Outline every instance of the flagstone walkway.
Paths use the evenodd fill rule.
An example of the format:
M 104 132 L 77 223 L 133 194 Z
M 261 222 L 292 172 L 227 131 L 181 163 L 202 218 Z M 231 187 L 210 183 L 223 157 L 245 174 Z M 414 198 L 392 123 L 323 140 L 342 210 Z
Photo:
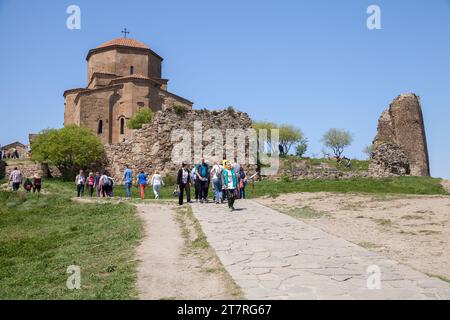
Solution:
M 450 299 L 450 284 L 423 274 L 397 262 L 389 259 L 281 213 L 250 200 L 241 200 L 236 203 L 237 211 L 230 213 L 226 205 L 204 204 L 192 204 L 193 213 L 199 221 L 211 245 L 227 270 L 242 289 L 247 299 Z M 381 288 L 376 290 L 377 283 L 381 283 Z

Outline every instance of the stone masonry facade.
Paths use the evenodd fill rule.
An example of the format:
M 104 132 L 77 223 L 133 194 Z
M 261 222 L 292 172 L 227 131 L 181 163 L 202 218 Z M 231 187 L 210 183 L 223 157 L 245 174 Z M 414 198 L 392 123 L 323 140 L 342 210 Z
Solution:
M 88 72 L 87 87 L 68 90 L 64 92 L 65 101 L 64 124 L 69 125 L 73 124 L 89 128 L 97 135 L 103 144 L 111 144 L 121 142 L 129 138 L 132 134 L 132 130 L 127 127 L 127 122 L 138 110 L 148 108 L 155 112 L 175 105 L 189 109 L 192 109 L 193 102 L 167 91 L 168 80 L 162 78 L 162 58 L 143 43 L 133 39 L 119 38 L 105 43 L 89 51 L 86 59 L 88 64 Z
M 387 110 L 383 112 L 379 120 L 377 135 L 374 140 L 369 173 L 373 176 L 406 175 L 419 176 L 430 176 L 429 158 L 423 116 L 419 97 L 412 93 L 400 95 L 392 102 Z
M 223 147 L 223 153 L 216 153 L 214 159 L 204 156 L 211 166 L 215 160 L 221 161 L 227 156 L 225 147 L 227 134 L 227 130 L 235 129 L 239 132 L 245 132 L 251 127 L 252 122 L 248 114 L 230 109 L 218 111 L 198 110 L 169 108 L 157 112 L 151 123 L 144 125 L 142 129 L 134 130 L 133 135 L 123 142 L 106 146 L 106 171 L 116 179 L 121 180 L 125 164 L 129 165 L 132 170 L 136 172 L 140 170 L 151 173 L 157 170 L 165 176 L 169 175 L 174 176 L 181 165 L 174 160 L 174 149 L 180 140 L 180 136 L 174 138 L 174 132 L 185 132 L 183 139 L 190 136 L 191 161 L 185 161 L 191 168 L 193 163 L 200 160 L 201 156 L 195 156 L 195 149 L 200 148 L 201 155 L 212 142 L 204 135 L 202 145 L 195 145 L 194 140 L 194 132 L 200 128 L 194 128 L 194 124 L 201 125 L 200 130 L 203 135 L 209 131 L 214 130 L 220 132 L 223 139 L 217 143 Z M 251 162 L 247 160 L 243 165 L 252 175 L 256 170 L 256 165 L 247 165 Z M 249 159 L 249 144 L 247 138 L 244 143 L 246 158 Z

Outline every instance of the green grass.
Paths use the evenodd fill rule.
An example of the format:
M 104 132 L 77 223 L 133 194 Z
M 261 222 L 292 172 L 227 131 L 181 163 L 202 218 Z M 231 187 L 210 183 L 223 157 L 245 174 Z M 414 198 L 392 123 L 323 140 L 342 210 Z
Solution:
M 384 194 L 400 194 L 423 195 L 448 195 L 440 183 L 441 179 L 425 177 L 395 177 L 391 178 L 383 178 L 379 179 L 369 178 L 361 178 L 334 180 L 317 179 L 313 180 L 274 181 L 264 180 L 255 183 L 255 193 L 256 197 L 269 196 L 274 197 L 284 193 L 307 192 L 325 192 L 348 193 L 362 193 L 383 195 Z M 248 185 L 246 192 L 249 197 L 252 197 L 252 186 Z
M 47 191 L 59 191 L 59 194 L 41 195 L 18 193 L 0 192 L 0 299 L 133 299 L 138 296 L 135 288 L 136 270 L 136 263 L 133 256 L 134 250 L 142 236 L 142 226 L 134 207 L 126 204 L 83 204 L 72 202 L 68 196 L 71 192 L 68 183 L 57 181 L 47 182 L 45 187 Z M 66 272 L 69 265 L 78 265 L 81 270 L 81 290 L 67 290 L 66 282 L 69 275 Z
M 323 158 L 300 158 L 296 156 L 288 155 L 290 156 L 285 156 L 281 157 L 281 165 L 289 167 L 291 163 L 302 162 L 309 167 L 318 167 L 322 165 L 325 165 L 332 169 L 336 169 L 340 171 L 368 171 L 369 164 L 370 160 L 362 160 L 352 159 L 350 168 L 346 167 L 343 163 L 337 163 L 336 160 L 331 160 Z

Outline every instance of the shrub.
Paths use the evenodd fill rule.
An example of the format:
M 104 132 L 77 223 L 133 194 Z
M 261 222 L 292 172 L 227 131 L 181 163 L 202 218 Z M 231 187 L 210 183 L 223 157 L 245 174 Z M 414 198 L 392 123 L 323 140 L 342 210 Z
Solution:
M 33 141 L 31 146 L 32 150 L 32 160 L 42 163 L 49 163 L 57 166 L 65 178 L 72 179 L 78 170 L 95 166 L 103 159 L 104 153 L 104 147 L 96 136 L 89 129 L 79 127 L 75 125 L 71 125 L 61 129 L 47 129 L 41 132 Z
M 174 112 L 178 115 L 180 115 L 180 116 L 185 114 L 186 112 L 187 114 L 188 109 L 185 107 L 181 105 L 174 105 L 173 108 Z
M 154 116 L 154 114 L 152 110 L 148 108 L 144 108 L 142 109 L 141 109 L 137 112 L 135 114 L 128 122 L 127 127 L 130 129 L 141 129 L 144 124 L 147 124 L 151 122 Z

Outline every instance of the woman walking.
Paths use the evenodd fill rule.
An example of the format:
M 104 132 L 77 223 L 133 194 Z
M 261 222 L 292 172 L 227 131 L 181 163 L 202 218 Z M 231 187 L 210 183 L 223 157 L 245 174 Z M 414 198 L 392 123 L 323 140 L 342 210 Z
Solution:
M 93 172 L 90 172 L 87 180 L 87 184 L 89 195 L 92 199 L 93 196 L 95 184 L 95 178 Z
M 33 180 L 33 192 L 35 192 L 40 193 L 42 185 L 42 180 L 39 174 L 35 174 Z
M 179 199 L 179 205 L 183 204 L 184 191 L 186 191 L 187 202 L 189 203 L 190 201 L 190 186 L 189 188 L 190 182 L 190 171 L 186 168 L 186 164 L 182 162 L 182 165 L 178 172 L 177 176 L 177 180 Z
M 240 166 L 239 173 L 239 187 L 240 199 L 245 199 L 245 189 L 247 184 L 247 180 L 245 172 L 242 166 Z
M 153 186 L 153 190 L 155 197 L 155 199 L 159 199 L 160 197 L 160 190 L 161 186 L 164 186 L 164 183 L 162 177 L 156 169 L 151 179 L 151 185 Z
M 224 189 L 225 187 L 228 202 L 228 206 L 230 211 L 234 211 L 235 210 L 234 206 L 235 198 L 235 192 L 237 185 L 237 181 L 236 174 L 230 162 L 226 162 L 226 168 L 224 168 L 222 176 L 223 183 Z
M 140 195 L 142 200 L 146 199 L 145 198 L 145 190 L 148 183 L 147 181 L 148 175 L 148 174 L 143 171 L 141 171 L 138 176 L 137 178 L 139 187 L 140 187 Z
M 222 171 L 222 167 L 215 161 L 212 169 L 210 174 L 212 177 L 214 195 L 214 199 L 216 204 L 219 204 L 222 200 L 222 177 L 221 179 Z

